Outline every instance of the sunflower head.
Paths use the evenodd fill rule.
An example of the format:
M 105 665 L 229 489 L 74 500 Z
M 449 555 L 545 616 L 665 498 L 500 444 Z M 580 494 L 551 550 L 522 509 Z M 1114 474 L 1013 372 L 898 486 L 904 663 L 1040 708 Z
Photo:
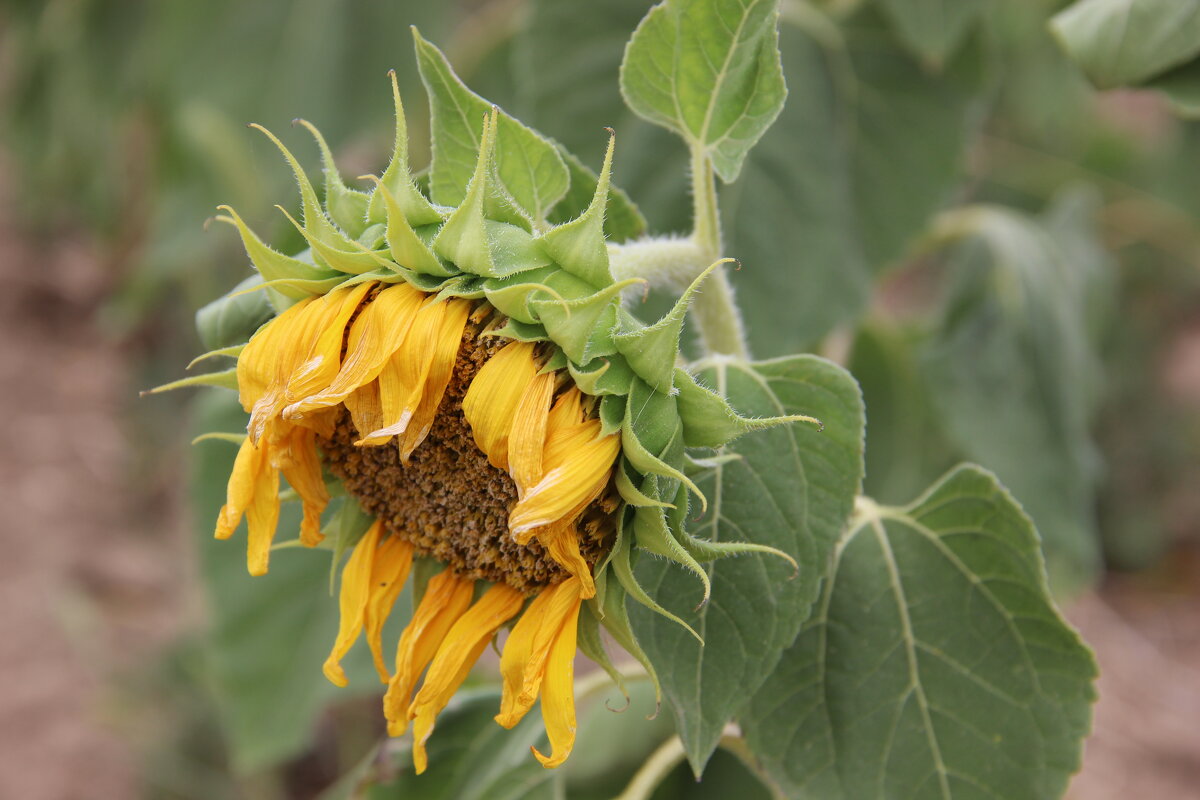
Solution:
M 213 353 L 236 357 L 236 388 L 249 420 L 216 525 L 217 538 L 227 538 L 247 519 L 249 572 L 266 573 L 281 502 L 280 474 L 304 507 L 299 542 L 312 548 L 323 544 L 322 517 L 334 494 L 345 494 L 370 520 L 341 571 L 341 627 L 324 669 L 331 682 L 346 683 L 339 660 L 364 632 L 386 690 L 383 709 L 393 736 L 413 727 L 416 768 L 425 768 L 424 746 L 439 713 L 498 630 L 512 624 L 502 656 L 503 696 L 497 722 L 514 726 L 540 697 L 552 752 L 537 758 L 554 767 L 570 753 L 575 729 L 571 670 L 577 646 L 613 672 L 599 635 L 600 624 L 644 663 L 625 614 L 628 596 L 669 616 L 637 583 L 632 565 L 643 550 L 694 571 L 708 596 L 703 561 L 756 547 L 695 539 L 683 527 L 691 501 L 706 502 L 686 473 L 688 448 L 717 448 L 747 430 L 786 420 L 746 420 L 676 364 L 684 315 L 702 274 L 664 318 L 646 325 L 621 305 L 621 291 L 633 281 L 613 281 L 605 221 L 614 202 L 627 218 L 637 214 L 610 184 L 613 139 L 598 175 L 459 84 L 441 54 L 418 36 L 418 54 L 433 108 L 435 169 L 425 189 L 408 167 L 406 122 L 394 73 L 391 77 L 397 129 L 391 162 L 362 192 L 346 187 L 319 132 L 306 122 L 326 162 L 323 201 L 286 146 L 263 128 L 294 170 L 301 194 L 301 221 L 288 216 L 310 248 L 292 257 L 270 248 L 227 206 L 219 219 L 236 227 L 260 280 L 223 301 L 229 309 L 245 291 L 266 291 L 275 314 L 247 339 Z M 476 116 L 474 164 L 457 185 L 436 162 L 451 144 L 437 139 L 447 93 Z M 442 567 L 424 589 L 391 663 L 382 654 L 382 627 L 417 558 Z M 564 175 L 559 196 L 531 195 L 513 164 L 542 157 L 530 169 Z

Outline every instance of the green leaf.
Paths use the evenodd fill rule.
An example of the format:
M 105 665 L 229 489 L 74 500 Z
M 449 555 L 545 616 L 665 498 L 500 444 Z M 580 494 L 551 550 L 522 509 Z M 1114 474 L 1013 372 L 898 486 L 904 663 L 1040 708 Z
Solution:
M 692 148 L 704 151 L 716 171 L 728 183 L 736 179 L 748 152 L 779 115 L 787 93 L 780 64 L 778 45 L 778 0 L 667 0 L 651 9 L 633 35 L 627 47 L 620 74 L 621 91 L 630 108 L 646 119 L 680 134 Z
M 1063 47 L 1096 86 L 1103 89 L 1141 84 L 1156 76 L 1195 58 L 1200 52 L 1200 0 L 1081 0 L 1052 18 L 1050 25 Z
M 658 672 L 694 771 L 699 772 L 717 744 L 723 728 L 770 673 L 783 650 L 792 643 L 825 574 L 829 552 L 850 511 L 862 479 L 863 413 L 857 385 L 843 369 L 815 356 L 798 356 L 755 363 L 724 361 L 700 367 L 698 375 L 725 396 L 740 412 L 757 417 L 810 413 L 826 423 L 823 433 L 806 424 L 748 434 L 724 450 L 741 456 L 697 476 L 697 481 L 712 503 L 707 515 L 688 523 L 693 536 L 722 542 L 747 541 L 776 547 L 795 556 L 800 565 L 799 574 L 781 557 L 757 554 L 725 559 L 708 565 L 712 587 L 710 603 L 696 610 L 702 594 L 695 577 L 663 559 L 642 559 L 636 569 L 637 578 L 656 600 L 695 628 L 706 642 L 703 647 L 682 627 L 633 603 L 629 612 L 638 640 Z
M 191 489 L 200 557 L 200 576 L 211 622 L 203 641 L 210 681 L 235 770 L 253 772 L 297 755 L 309 746 L 318 717 L 333 698 L 351 699 L 355 692 L 339 689 L 324 678 L 321 669 L 337 630 L 337 601 L 328 594 L 329 554 L 288 550 L 274 553 L 268 575 L 254 579 L 246 574 L 245 526 L 228 541 L 217 541 L 212 538 L 213 521 L 225 498 L 225 487 L 237 451 L 222 441 L 196 445 Z M 232 396 L 210 392 L 198 398 L 193 432 L 244 429 L 246 417 Z M 353 688 L 375 690 L 380 686 L 364 645 L 353 650 L 345 663 Z M 280 540 L 299 529 L 299 506 L 284 505 L 279 522 Z M 399 638 L 391 629 L 404 618 L 402 600 L 388 626 L 388 642 Z
M 882 0 L 882 7 L 887 13 L 900 38 L 916 55 L 938 66 L 961 44 L 973 25 L 988 7 L 988 0 Z
M 827 799 L 990 797 L 1022 800 L 1059 797 L 1080 762 L 1082 742 L 1089 728 L 1096 666 L 1090 653 L 1052 605 L 1034 526 L 991 474 L 968 465 L 953 471 L 913 504 L 904 508 L 883 507 L 864 499 L 834 552 L 834 565 L 816 612 L 739 720 L 752 751 L 785 795 Z
M 968 458 L 994 470 L 1026 508 L 1043 535 L 1053 586 L 1070 593 L 1091 580 L 1099 567 L 1095 506 L 1100 463 L 1091 434 L 1103 379 L 1089 320 L 1097 285 L 1106 282 L 1111 268 L 1084 208 L 1064 217 L 1055 211 L 1048 223 L 1004 209 L 987 207 L 963 212 L 961 223 L 973 236 L 957 250 L 948 269 L 953 281 L 939 328 L 920 350 L 921 369 L 949 440 Z M 1091 252 L 1081 248 L 1090 240 Z
M 434 202 L 454 206 L 461 203 L 476 166 L 484 117 L 490 112 L 493 104 L 469 90 L 454 73 L 444 55 L 414 29 L 413 33 L 420 72 L 430 99 L 432 123 L 433 159 L 431 169 L 431 192 Z M 532 221 L 543 221 L 569 188 L 570 175 L 556 145 L 501 111 L 496 142 L 496 165 L 498 177 L 508 195 Z

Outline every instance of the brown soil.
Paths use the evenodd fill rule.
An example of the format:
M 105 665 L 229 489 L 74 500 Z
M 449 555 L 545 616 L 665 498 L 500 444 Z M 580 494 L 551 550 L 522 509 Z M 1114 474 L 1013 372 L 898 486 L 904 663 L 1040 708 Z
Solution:
M 155 650 L 179 623 L 179 539 L 163 527 L 148 535 L 148 525 L 162 520 L 162 507 L 142 505 L 143 494 L 130 491 L 130 454 L 121 420 L 130 397 L 127 354 L 98 328 L 97 311 L 107 292 L 108 277 L 87 247 L 73 241 L 29 242 L 9 227 L 9 203 L 0 195 L 0 417 L 5 423 L 0 443 L 0 498 L 4 554 L 0 561 L 0 688 L 0 797 L 27 800 L 137 797 L 137 760 L 114 728 L 119 722 L 107 680 Z

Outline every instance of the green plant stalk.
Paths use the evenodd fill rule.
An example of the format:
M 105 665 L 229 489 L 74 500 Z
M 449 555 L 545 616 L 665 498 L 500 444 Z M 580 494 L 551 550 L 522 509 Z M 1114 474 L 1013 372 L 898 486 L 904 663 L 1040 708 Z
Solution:
M 734 299 L 733 290 L 724 271 L 715 270 L 693 302 L 691 313 L 699 332 L 702 344 L 707 355 L 723 354 L 743 358 L 749 357 L 743 323 Z M 722 258 L 722 242 L 714 173 L 710 161 L 701 147 L 693 145 L 691 163 L 692 190 L 694 207 L 694 225 L 692 239 L 703 254 L 708 264 Z

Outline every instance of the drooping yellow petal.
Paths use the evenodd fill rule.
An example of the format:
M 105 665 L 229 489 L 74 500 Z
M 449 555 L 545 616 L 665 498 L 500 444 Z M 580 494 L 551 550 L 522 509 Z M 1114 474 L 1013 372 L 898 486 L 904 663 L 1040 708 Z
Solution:
M 370 578 L 370 590 L 364 617 L 365 634 L 381 681 L 387 685 L 391 677 L 384 663 L 382 648 L 382 629 L 408 577 L 412 562 L 413 545 L 392 535 L 381 543 L 375 555 Z
M 223 540 L 229 538 L 237 528 L 247 507 L 251 504 L 254 494 L 258 473 L 267 459 L 266 442 L 260 447 L 247 437 L 240 446 L 227 485 L 227 499 L 218 516 L 214 537 Z
M 306 298 L 288 308 L 281 314 L 261 327 L 250 339 L 247 345 L 238 356 L 237 369 L 240 402 L 248 413 L 276 379 L 279 368 L 279 354 L 281 343 L 302 327 L 302 317 L 312 312 L 316 299 Z
M 534 747 L 530 749 L 545 768 L 553 768 L 562 764 L 571 753 L 575 741 L 576 727 L 573 669 L 576 652 L 577 623 L 580 604 L 576 602 L 556 636 L 546 665 L 541 690 L 541 706 L 543 719 L 551 748 L 551 756 L 545 756 Z
M 351 416 L 351 420 L 356 430 L 360 436 L 365 433 L 381 427 L 383 422 L 383 414 L 379 394 L 379 386 L 378 381 L 372 381 L 356 390 L 346 397 L 344 403 Z
M 584 599 L 595 596 L 595 587 L 591 568 L 581 554 L 576 529 L 575 519 L 579 512 L 571 514 L 564 520 L 539 530 L 538 540 L 546 549 L 550 556 L 580 582 L 579 591 Z
M 579 580 L 570 577 L 567 581 L 546 589 L 536 597 L 517 622 L 505 643 L 500 664 L 503 681 L 501 708 L 495 719 L 502 727 L 511 728 L 519 722 L 536 700 L 545 671 L 546 662 L 554 642 L 568 618 L 576 619 L 581 601 Z
M 425 295 L 417 289 L 402 283 L 381 290 L 371 302 L 366 305 L 351 326 L 346 345 L 346 356 L 337 375 L 325 389 L 291 404 L 284 409 L 283 417 L 297 420 L 317 409 L 331 407 L 343 402 L 353 391 L 375 379 L 387 361 L 398 348 L 408 332 L 415 313 Z
M 458 300 L 444 301 L 445 308 L 433 351 L 429 355 L 429 367 L 423 383 L 422 395 L 404 431 L 400 434 L 399 447 L 402 460 L 406 462 L 413 451 L 427 436 L 453 373 L 470 307 L 469 302 Z
M 451 628 L 466 611 L 472 601 L 474 581 L 462 580 L 447 569 L 433 577 L 410 622 L 402 634 L 397 649 L 396 670 L 390 681 L 383 701 L 389 736 L 401 736 L 407 728 L 408 718 L 407 713 L 413 690 L 422 673 L 433 658 Z
M 245 512 L 248 532 L 247 552 L 248 570 L 253 577 L 267 574 L 271 546 L 276 532 L 280 510 L 279 487 L 279 471 L 271 466 L 268 457 L 262 461 L 254 482 L 253 497 Z
M 486 362 L 473 379 L 464 398 L 462 406 L 464 414 L 471 427 L 476 444 L 494 467 L 507 470 L 509 438 L 517 408 L 529 384 L 534 380 L 539 368 L 536 362 L 534 344 L 525 342 L 512 342 L 499 351 Z
M 589 420 L 581 424 L 548 432 L 543 461 L 544 475 L 538 483 L 526 491 L 514 506 L 509 518 L 510 531 L 521 540 L 521 534 L 562 519 L 589 497 L 594 498 L 602 492 L 609 478 L 613 464 L 620 450 L 620 437 L 616 434 L 600 437 L 600 420 Z
M 554 373 L 543 373 L 536 376 L 528 385 L 515 411 L 509 435 L 508 452 L 509 471 L 521 496 L 541 479 L 543 472 L 543 454 L 550 411 L 556 379 Z
M 327 320 L 327 324 L 314 341 L 304 361 L 289 376 L 284 395 L 284 402 L 289 405 L 327 388 L 340 371 L 343 345 L 345 341 L 347 326 L 369 292 L 377 285 L 372 282 L 365 282 L 343 290 L 335 290 L 330 296 L 339 295 L 336 301 L 336 312 Z
M 251 417 L 247 430 L 252 440 L 258 441 L 270 421 L 275 420 L 286 403 L 286 389 L 292 375 L 305 364 L 313 348 L 326 330 L 337 318 L 349 290 L 335 290 L 304 305 L 296 315 L 288 317 L 287 312 L 264 326 L 262 332 L 267 334 L 257 348 L 247 347 L 239 357 L 239 388 L 243 385 L 243 360 L 246 361 L 247 384 L 252 388 L 251 395 L 261 383 L 262 390 L 248 409 Z
M 357 639 L 364 625 L 364 616 L 370 594 L 373 565 L 383 528 L 383 520 L 376 520 L 356 545 L 342 572 L 339 600 L 340 619 L 338 632 L 330 654 L 323 666 L 323 671 L 328 680 L 339 686 L 346 686 L 348 681 L 340 662 Z
M 414 316 L 410 330 L 398 349 L 385 364 L 377 377 L 384 425 L 365 433 L 362 439 L 355 443 L 360 446 L 384 444 L 397 434 L 405 430 L 423 394 L 424 386 L 431 364 L 431 355 L 437 347 L 438 336 L 447 303 L 427 302 Z
M 520 611 L 524 601 L 523 594 L 505 584 L 495 584 L 454 625 L 448 633 L 429 668 L 425 681 L 409 708 L 408 716 L 413 722 L 413 755 L 416 774 L 423 773 L 427 765 L 426 743 L 434 728 L 437 714 L 445 707 L 499 627 Z
M 331 498 L 325 485 L 313 430 L 297 427 L 292 430 L 289 440 L 291 457 L 288 464 L 282 466 L 284 477 L 301 498 L 303 509 L 300 538 L 302 544 L 310 548 L 317 545 L 325 538 L 320 530 L 320 519 Z

